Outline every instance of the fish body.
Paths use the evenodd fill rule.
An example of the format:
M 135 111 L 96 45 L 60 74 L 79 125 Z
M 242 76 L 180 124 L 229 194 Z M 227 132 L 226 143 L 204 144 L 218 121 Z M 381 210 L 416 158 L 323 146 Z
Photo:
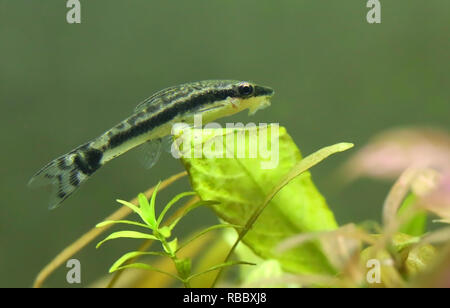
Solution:
M 203 124 L 248 109 L 250 114 L 269 105 L 274 91 L 270 88 L 243 81 L 227 80 L 208 80 L 188 83 L 172 87 L 159 91 L 139 104 L 132 115 L 105 132 L 98 137 L 53 160 L 37 172 L 31 179 L 29 183 L 30 186 L 38 186 L 48 183 L 53 184 L 55 188 L 50 201 L 50 208 L 55 208 L 75 192 L 77 188 L 101 167 L 111 160 L 140 145 L 153 140 L 157 140 L 170 135 L 173 124 L 182 122 L 189 124 L 193 123 L 195 114 L 201 114 Z

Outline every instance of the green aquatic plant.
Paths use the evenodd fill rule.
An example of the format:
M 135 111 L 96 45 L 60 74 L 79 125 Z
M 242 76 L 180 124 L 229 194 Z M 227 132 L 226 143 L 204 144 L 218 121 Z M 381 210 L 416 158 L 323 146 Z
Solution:
M 142 219 L 143 223 L 127 220 L 109 220 L 99 223 L 96 227 L 101 228 L 113 224 L 125 224 L 140 227 L 146 229 L 149 233 L 127 230 L 114 232 L 96 245 L 97 249 L 106 242 L 114 239 L 125 238 L 154 240 L 161 244 L 162 251 L 136 251 L 128 252 L 117 260 L 108 271 L 111 273 L 128 268 L 137 268 L 159 272 L 167 275 L 182 282 L 186 287 L 190 287 L 190 281 L 194 278 L 211 271 L 234 265 L 243 264 L 251 265 L 252 263 L 241 261 L 228 261 L 214 266 L 202 272 L 191 274 L 191 260 L 188 258 L 178 258 L 177 253 L 190 242 L 210 231 L 225 228 L 239 228 L 240 226 L 229 224 L 219 224 L 211 226 L 201 231 L 196 235 L 181 245 L 178 243 L 178 238 L 172 238 L 172 232 L 180 220 L 192 210 L 200 206 L 207 206 L 217 203 L 213 201 L 199 201 L 185 209 L 184 213 L 168 225 L 163 225 L 163 221 L 166 214 L 176 202 L 185 197 L 196 195 L 196 192 L 186 192 L 178 194 L 170 201 L 165 206 L 157 218 L 155 211 L 155 202 L 158 189 L 160 184 L 159 182 L 152 194 L 150 201 L 142 193 L 138 195 L 139 206 L 123 200 L 116 200 L 121 204 L 128 207 Z M 136 262 L 124 265 L 127 261 L 144 255 L 168 257 L 172 260 L 177 272 L 176 275 L 147 264 Z
M 208 156 L 181 156 L 181 161 L 186 171 L 167 179 L 130 202 L 118 200 L 123 206 L 120 213 L 97 225 L 94 234 L 88 233 L 84 245 L 113 224 L 124 224 L 143 229 L 148 232 L 140 232 L 129 230 L 114 232 L 97 245 L 100 246 L 107 241 L 120 238 L 132 238 L 145 240 L 138 250 L 129 252 L 118 259 L 109 270 L 116 273 L 108 286 L 115 285 L 119 276 L 129 268 L 147 269 L 146 278 L 155 282 L 156 271 L 183 283 L 187 287 L 210 287 L 220 281 L 222 270 L 232 265 L 253 264 L 239 267 L 237 281 L 225 280 L 235 286 L 254 287 L 307 286 L 352 287 L 393 287 L 442 285 L 450 254 L 450 227 L 429 230 L 427 222 L 431 214 L 438 215 L 441 219 L 432 221 L 442 224 L 449 224 L 450 176 L 425 168 L 409 168 L 400 175 L 388 194 L 384 203 L 381 224 L 373 221 L 338 225 L 325 199 L 313 183 L 309 169 L 333 154 L 351 149 L 352 143 L 340 143 L 325 147 L 304 158 L 284 127 L 260 127 L 227 130 L 221 129 L 204 129 L 201 138 L 193 139 L 188 138 L 193 129 L 176 136 L 182 153 L 199 148 L 213 150 L 222 149 L 233 154 L 231 158 Z M 203 205 L 215 212 L 220 222 L 180 241 L 172 236 L 174 228 L 189 212 Z M 240 135 L 245 145 L 243 153 L 248 154 L 253 137 L 266 138 L 269 152 L 279 154 L 276 168 L 262 169 L 260 165 L 274 158 L 258 154 L 254 157 L 236 155 L 237 149 L 229 146 L 227 137 Z M 155 210 L 156 194 L 161 189 L 187 174 L 193 191 L 179 194 L 166 204 L 157 217 Z M 143 256 L 162 257 L 165 262 L 138 263 L 136 259 Z M 167 214 L 178 201 L 186 197 L 192 198 L 167 219 Z M 62 255 L 66 259 L 81 247 L 75 244 L 70 253 L 64 252 L 54 260 L 61 264 Z M 143 222 L 122 219 L 130 212 L 135 212 Z M 149 241 L 160 244 L 160 250 L 148 251 Z M 273 128 L 278 132 L 277 143 L 270 136 Z M 152 286 L 170 286 L 169 281 Z M 280 151 L 269 151 L 276 146 Z
M 169 225 L 161 227 L 161 222 L 165 214 L 176 201 L 185 196 L 197 194 L 204 200 L 216 200 L 208 204 L 225 223 L 209 227 L 198 234 L 203 234 L 214 229 L 228 227 L 236 229 L 238 236 L 237 240 L 222 263 L 206 270 L 221 270 L 229 265 L 240 264 L 229 260 L 232 253 L 241 240 L 258 255 L 265 259 L 275 258 L 285 269 L 299 273 L 333 273 L 334 270 L 321 250 L 320 246 L 314 243 L 305 245 L 282 255 L 274 255 L 273 248 L 283 239 L 296 234 L 316 230 L 332 230 L 338 228 L 332 213 L 328 208 L 324 199 L 315 187 L 307 170 L 330 155 L 351 148 L 352 144 L 342 143 L 322 149 L 303 159 L 298 149 L 284 128 L 277 130 L 279 146 L 280 163 L 277 168 L 261 169 L 259 163 L 272 159 L 268 157 L 252 159 L 235 157 L 231 159 L 182 157 L 182 161 L 185 165 L 196 193 L 186 193 L 178 195 L 166 205 L 159 217 L 155 218 L 154 207 L 155 191 L 149 203 L 143 195 L 139 196 L 139 207 L 124 201 L 118 200 L 122 204 L 129 207 L 141 217 L 145 225 L 130 221 L 102 222 L 98 227 L 113 223 L 125 223 L 142 227 L 152 230 L 153 234 L 143 234 L 132 231 L 115 232 L 100 242 L 98 246 L 109 240 L 123 237 L 155 240 L 161 242 L 163 252 L 150 252 L 136 251 L 125 254 L 111 267 L 110 272 L 132 267 L 160 271 L 152 266 L 140 263 L 122 265 L 127 261 L 138 256 L 149 255 L 167 256 L 172 258 L 178 273 L 177 277 L 165 272 L 186 284 L 193 276 L 189 276 L 191 260 L 178 260 L 177 255 L 177 239 L 169 240 L 172 230 L 185 213 Z M 224 140 L 227 135 L 232 134 L 244 133 L 247 147 L 245 151 L 249 150 L 251 134 L 248 130 L 214 130 L 203 130 L 203 138 L 191 144 L 187 139 L 180 141 L 184 146 L 181 150 L 186 150 L 186 146 L 193 148 L 206 145 L 217 140 Z M 271 135 L 272 127 L 255 128 L 257 140 Z M 268 226 L 276 227 L 278 232 L 274 232 Z M 178 137 L 187 138 L 186 134 Z M 192 209 L 188 207 L 186 214 Z M 260 133 L 264 130 L 264 136 Z

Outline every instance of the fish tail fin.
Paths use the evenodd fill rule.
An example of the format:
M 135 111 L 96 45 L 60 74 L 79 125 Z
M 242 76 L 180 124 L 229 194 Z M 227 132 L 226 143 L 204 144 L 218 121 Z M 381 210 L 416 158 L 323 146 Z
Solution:
M 28 187 L 38 187 L 48 185 L 52 185 L 52 190 L 49 205 L 49 209 L 53 209 L 57 207 L 72 194 L 101 166 L 100 162 L 103 155 L 102 151 L 90 147 L 88 143 L 66 154 L 55 159 L 42 168 L 32 177 L 28 183 Z

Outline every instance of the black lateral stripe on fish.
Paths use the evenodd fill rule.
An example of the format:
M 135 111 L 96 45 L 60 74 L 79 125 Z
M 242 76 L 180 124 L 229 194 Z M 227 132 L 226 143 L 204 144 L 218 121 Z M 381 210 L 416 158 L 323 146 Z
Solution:
M 170 134 L 172 125 L 179 122 L 192 123 L 195 113 L 201 113 L 203 123 L 207 123 L 216 119 L 229 116 L 248 108 L 251 115 L 258 110 L 270 105 L 270 99 L 274 92 L 271 88 L 260 86 L 250 82 L 230 80 L 208 80 L 179 85 L 159 91 L 139 104 L 132 115 L 98 137 L 53 160 L 36 173 L 29 182 L 29 186 L 40 186 L 48 183 L 53 184 L 54 188 L 50 202 L 50 208 L 55 208 L 76 191 L 87 179 L 107 162 L 135 147 L 153 140 L 158 140 Z

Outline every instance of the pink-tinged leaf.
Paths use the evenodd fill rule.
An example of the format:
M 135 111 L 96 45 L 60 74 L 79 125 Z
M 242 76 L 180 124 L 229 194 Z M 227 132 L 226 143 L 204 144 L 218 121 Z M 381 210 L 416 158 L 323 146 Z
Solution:
M 395 183 L 392 187 L 384 203 L 383 208 L 383 223 L 385 226 L 393 223 L 396 219 L 398 210 L 409 191 L 414 180 L 421 171 L 420 169 L 414 168 L 408 168 L 403 172 Z
M 440 177 L 436 185 L 435 189 L 433 189 L 422 197 L 420 201 L 421 206 L 439 216 L 445 220 L 450 220 L 450 168 L 447 172 Z
M 450 169 L 450 136 L 448 132 L 435 129 L 425 128 L 404 128 L 402 129 L 395 129 L 384 132 L 376 136 L 364 147 L 351 158 L 347 162 L 341 171 L 348 180 L 353 180 L 362 176 L 381 179 L 394 179 L 399 177 L 401 173 L 409 167 L 426 168 L 432 168 L 439 171 Z
M 280 243 L 277 248 L 277 252 L 282 252 L 312 241 L 318 240 L 320 243 L 322 248 L 335 268 L 340 270 L 344 268 L 344 266 L 348 265 L 354 253 L 360 250 L 363 243 L 368 244 L 366 243 L 375 244 L 374 238 L 361 229 L 352 224 L 347 224 L 335 230 L 309 233 L 304 233 L 296 235 L 285 240 Z
M 424 208 L 419 206 L 421 205 L 423 198 L 434 192 L 438 186 L 438 183 L 441 177 L 441 174 L 435 170 L 428 168 L 420 168 L 410 167 L 403 172 L 392 187 L 383 205 L 383 224 L 389 227 L 391 231 L 397 230 L 401 224 L 405 224 L 416 216 L 416 218 L 424 214 L 425 213 L 420 213 Z M 415 195 L 413 203 L 408 205 L 406 210 L 405 207 L 400 208 L 404 203 L 409 192 L 411 192 L 414 197 Z

